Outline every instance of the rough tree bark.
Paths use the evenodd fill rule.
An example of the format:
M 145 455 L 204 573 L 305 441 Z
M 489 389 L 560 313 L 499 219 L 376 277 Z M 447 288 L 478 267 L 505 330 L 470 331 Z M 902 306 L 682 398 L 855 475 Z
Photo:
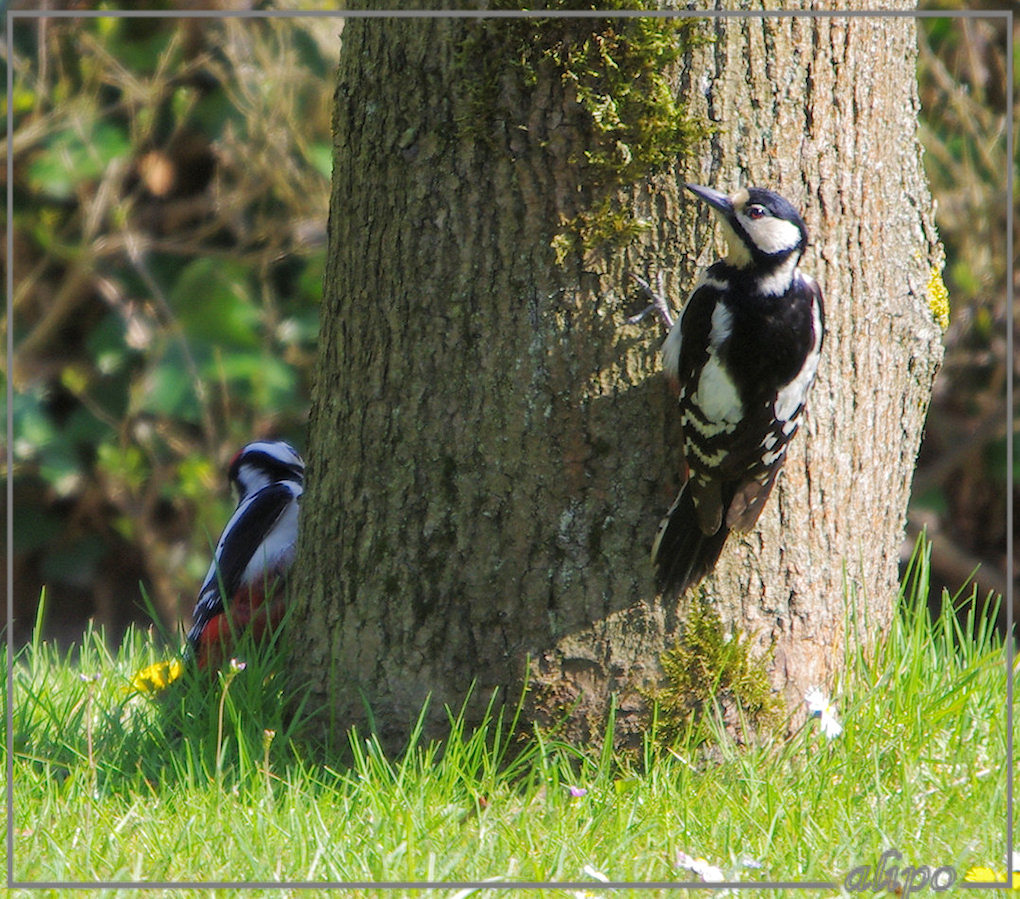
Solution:
M 472 121 L 479 72 L 464 58 L 464 39 L 479 23 L 348 19 L 337 91 L 330 247 L 295 594 L 303 626 L 295 636 L 296 662 L 340 727 L 365 721 L 366 701 L 385 744 L 397 748 L 430 695 L 429 730 L 442 731 L 445 704 L 458 708 L 474 683 L 468 716 L 477 720 L 494 687 L 514 702 L 529 672 L 528 714 L 545 722 L 572 708 L 567 734 L 581 739 L 599 735 L 614 693 L 620 736 L 643 729 L 647 689 L 660 675 L 659 656 L 681 633 L 688 602 L 655 596 L 648 554 L 654 530 L 678 487 L 677 417 L 657 359 L 662 336 L 652 325 L 623 323 L 642 304 L 626 273 L 663 274 L 675 305 L 719 248 L 705 208 L 681 194 L 685 179 L 725 189 L 751 183 L 779 190 L 803 210 L 813 242 L 802 265 L 819 279 L 827 299 L 828 337 L 808 412 L 776 491 L 752 535 L 731 540 L 704 591 L 727 627 L 740 627 L 772 654 L 771 683 L 796 701 L 810 683 L 826 683 L 842 663 L 848 600 L 872 637 L 889 623 L 910 480 L 941 345 L 925 290 L 939 251 L 917 142 L 914 22 L 904 19 L 772 18 L 705 20 L 716 40 L 685 54 L 675 80 L 693 115 L 715 122 L 716 131 L 664 171 L 616 194 L 650 228 L 625 247 L 597 247 L 556 260 L 554 238 L 593 201 L 583 154 L 592 131 L 568 82 L 554 66 L 538 67 L 531 82 L 511 74 L 511 40 L 498 85 L 500 121 Z

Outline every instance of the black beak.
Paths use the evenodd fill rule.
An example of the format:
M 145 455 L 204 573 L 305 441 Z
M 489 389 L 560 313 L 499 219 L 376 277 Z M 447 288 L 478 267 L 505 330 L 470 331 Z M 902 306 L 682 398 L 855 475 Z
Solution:
M 687 183 L 686 188 L 715 209 L 727 216 L 733 215 L 734 210 L 733 204 L 729 197 L 722 193 L 713 189 L 703 186 Z

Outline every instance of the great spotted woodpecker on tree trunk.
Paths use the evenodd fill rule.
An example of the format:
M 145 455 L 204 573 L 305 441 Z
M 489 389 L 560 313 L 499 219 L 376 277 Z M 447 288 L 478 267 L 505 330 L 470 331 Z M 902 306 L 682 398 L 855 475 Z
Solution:
M 213 559 L 199 592 L 187 638 L 200 668 L 218 665 L 225 657 L 234 638 L 249 628 L 257 639 L 280 622 L 284 609 L 283 579 L 293 560 L 297 543 L 299 503 L 303 488 L 304 462 L 292 446 L 282 441 L 248 443 L 232 460 L 229 469 L 229 479 L 238 496 L 238 505 L 219 538 Z
M 664 298 L 635 276 L 654 303 L 631 322 L 656 309 L 669 331 L 662 350 L 664 371 L 678 394 L 685 465 L 684 482 L 676 499 L 660 524 L 651 550 L 658 591 L 678 595 L 701 580 L 714 567 L 730 531 L 746 532 L 755 524 L 781 470 L 789 442 L 797 429 L 818 365 L 823 339 L 824 315 L 822 294 L 815 280 L 797 267 L 808 241 L 806 228 L 796 209 L 784 197 L 763 188 L 742 188 L 729 196 L 707 187 L 689 184 L 685 187 L 710 206 L 722 224 L 730 252 L 703 272 L 675 323 Z

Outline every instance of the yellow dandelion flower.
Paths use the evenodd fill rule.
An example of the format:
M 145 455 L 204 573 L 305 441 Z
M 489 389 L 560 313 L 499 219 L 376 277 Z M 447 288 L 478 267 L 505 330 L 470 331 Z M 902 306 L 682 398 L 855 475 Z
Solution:
M 986 865 L 977 865 L 970 868 L 966 871 L 963 878 L 965 882 L 988 883 L 1007 883 L 1008 879 L 1005 871 L 994 869 Z M 1020 871 L 1013 871 L 1011 891 L 1020 891 Z
M 183 672 L 183 664 L 179 658 L 155 663 L 140 670 L 133 675 L 130 682 L 130 688 L 137 692 L 150 694 L 154 694 L 163 690 L 180 677 Z
M 979 865 L 969 868 L 964 875 L 964 881 L 971 882 L 995 882 L 999 880 L 998 876 L 994 870 L 984 865 Z

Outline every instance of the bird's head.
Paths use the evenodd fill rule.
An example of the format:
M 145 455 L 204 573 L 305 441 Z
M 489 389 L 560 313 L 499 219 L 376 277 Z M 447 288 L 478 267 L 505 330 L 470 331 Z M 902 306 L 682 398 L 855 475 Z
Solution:
M 728 196 L 711 188 L 687 183 L 686 188 L 711 206 L 723 224 L 729 247 L 727 261 L 739 268 L 771 268 L 793 258 L 798 259 L 807 245 L 807 230 L 797 210 L 782 196 L 762 188 L 742 188 Z
M 229 469 L 229 480 L 238 493 L 238 502 L 272 483 L 283 481 L 295 481 L 302 484 L 305 466 L 302 458 L 290 444 L 283 441 L 259 441 L 248 444 L 233 457 Z

